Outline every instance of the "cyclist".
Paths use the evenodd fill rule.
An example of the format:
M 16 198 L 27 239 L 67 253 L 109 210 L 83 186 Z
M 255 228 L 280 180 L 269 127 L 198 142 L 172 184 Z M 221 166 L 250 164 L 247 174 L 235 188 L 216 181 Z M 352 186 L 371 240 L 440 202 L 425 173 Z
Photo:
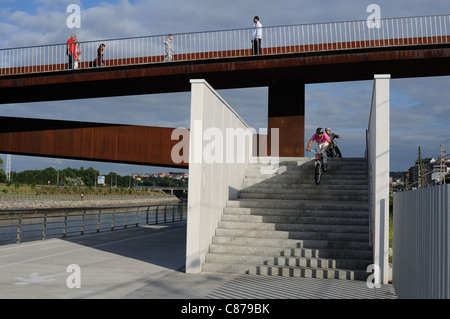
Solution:
M 329 136 L 324 132 L 323 128 L 320 127 L 316 129 L 316 133 L 312 136 L 307 146 L 307 151 L 311 151 L 311 146 L 314 141 L 317 143 L 317 152 L 323 154 L 324 170 L 325 172 L 328 168 L 327 155 L 327 153 L 331 146 L 331 141 Z
M 326 128 L 325 131 L 328 136 L 329 136 L 329 137 L 331 141 L 334 137 L 338 138 L 341 138 L 341 136 L 334 133 L 331 133 L 331 128 Z

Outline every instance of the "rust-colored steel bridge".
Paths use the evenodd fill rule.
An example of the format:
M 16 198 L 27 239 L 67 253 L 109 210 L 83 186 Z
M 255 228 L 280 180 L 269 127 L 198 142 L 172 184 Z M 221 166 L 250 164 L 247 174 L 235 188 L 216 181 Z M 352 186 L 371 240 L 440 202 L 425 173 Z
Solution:
M 67 44 L 0 50 L 0 104 L 178 92 L 190 91 L 190 79 L 205 79 L 216 89 L 259 87 L 269 87 L 268 112 L 268 129 L 279 128 L 280 156 L 304 156 L 305 84 L 344 81 L 369 80 L 376 74 L 390 74 L 392 78 L 439 76 L 450 76 L 450 15 L 381 19 L 380 28 L 369 28 L 364 21 L 337 22 L 317 24 L 269 27 L 263 29 L 263 48 L 261 54 L 255 56 L 250 48 L 252 29 L 246 29 L 180 34 L 174 35 L 174 45 L 177 52 L 169 62 L 164 61 L 163 46 L 164 36 L 96 41 L 81 43 L 83 62 L 79 62 L 78 69 L 67 69 Z M 188 163 L 177 164 L 172 162 L 170 154 L 175 141 L 170 140 L 172 128 L 166 128 L 0 117 L 0 153 L 66 158 L 186 168 Z M 106 44 L 105 66 L 95 68 L 92 63 L 99 42 Z

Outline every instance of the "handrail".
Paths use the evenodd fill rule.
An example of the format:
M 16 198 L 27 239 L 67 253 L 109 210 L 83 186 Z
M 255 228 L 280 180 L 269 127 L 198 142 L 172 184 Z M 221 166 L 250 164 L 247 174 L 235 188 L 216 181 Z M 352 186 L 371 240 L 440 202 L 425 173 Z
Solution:
M 262 55 L 270 55 L 357 49 L 381 47 L 422 45 L 450 43 L 450 15 L 441 15 L 421 16 L 380 19 L 380 28 L 369 28 L 366 20 L 362 20 L 274 26 L 263 27 Z M 252 56 L 251 43 L 253 28 L 248 28 L 234 29 L 174 34 L 173 42 L 175 51 L 173 61 L 185 61 Z M 146 36 L 80 42 L 81 54 L 79 69 L 89 69 L 94 67 L 92 63 L 97 58 L 97 48 L 102 42 L 107 46 L 103 59 L 105 67 L 155 63 L 163 63 L 165 59 L 165 51 L 163 41 L 167 39 L 165 35 Z M 0 76 L 60 71 L 68 70 L 67 43 L 3 49 L 0 50 Z
M 65 208 L 37 209 L 24 209 L 0 210 L 0 245 L 11 243 L 19 243 L 32 240 L 41 240 L 49 238 L 64 238 L 74 235 L 81 235 L 89 233 L 97 233 L 107 230 L 114 230 L 120 228 L 127 228 L 131 226 L 137 227 L 142 224 L 147 225 L 187 220 L 187 205 L 184 201 L 183 203 L 170 203 L 143 205 L 117 206 Z M 164 214 L 163 219 L 158 215 L 158 211 L 164 208 Z M 166 215 L 171 212 L 171 218 Z

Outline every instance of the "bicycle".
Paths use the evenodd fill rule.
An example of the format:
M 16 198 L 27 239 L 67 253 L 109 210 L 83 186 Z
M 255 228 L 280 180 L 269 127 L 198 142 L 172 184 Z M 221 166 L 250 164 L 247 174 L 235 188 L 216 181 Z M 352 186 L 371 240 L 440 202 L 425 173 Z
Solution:
M 312 150 L 310 151 L 313 152 L 316 154 L 315 165 L 315 174 L 314 172 L 315 180 L 316 184 L 319 185 L 321 180 L 322 171 L 326 173 L 326 169 L 323 162 L 323 153 Z
M 342 154 L 338 146 L 337 147 L 336 137 L 333 137 L 333 139 L 331 141 L 332 146 L 328 152 L 327 151 L 327 156 L 330 157 L 338 157 L 342 158 Z

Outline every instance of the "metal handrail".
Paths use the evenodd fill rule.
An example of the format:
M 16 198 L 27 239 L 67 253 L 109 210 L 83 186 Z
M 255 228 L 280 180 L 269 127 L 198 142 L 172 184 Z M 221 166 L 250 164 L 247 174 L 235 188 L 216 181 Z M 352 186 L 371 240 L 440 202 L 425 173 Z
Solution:
M 187 220 L 187 205 L 184 201 L 183 203 L 174 203 L 143 205 L 123 206 L 91 207 L 69 208 L 34 209 L 24 209 L 0 210 L 0 245 L 35 240 L 43 240 L 49 238 L 66 238 L 73 235 L 83 235 L 89 233 L 98 233 L 102 231 L 119 229 L 142 225 L 148 225 Z M 164 208 L 164 214 L 163 219 L 158 218 L 158 211 Z M 166 215 L 171 212 L 171 218 Z
M 361 20 L 263 27 L 262 55 L 269 55 L 356 49 L 380 47 L 422 45 L 449 43 L 450 15 L 438 15 L 380 19 L 380 28 L 369 28 L 366 20 Z M 184 61 L 252 56 L 251 43 L 253 28 L 248 28 L 234 29 L 174 34 L 174 48 L 176 52 L 172 61 Z M 92 68 L 91 62 L 97 57 L 97 48 L 103 42 L 106 46 L 104 59 L 106 67 L 156 63 L 163 63 L 165 56 L 163 41 L 167 39 L 165 35 L 148 36 L 80 42 L 82 53 L 78 68 L 85 69 Z M 4 49 L 0 50 L 0 76 L 34 73 L 62 71 L 67 70 L 68 58 L 66 54 L 67 43 L 58 44 Z

